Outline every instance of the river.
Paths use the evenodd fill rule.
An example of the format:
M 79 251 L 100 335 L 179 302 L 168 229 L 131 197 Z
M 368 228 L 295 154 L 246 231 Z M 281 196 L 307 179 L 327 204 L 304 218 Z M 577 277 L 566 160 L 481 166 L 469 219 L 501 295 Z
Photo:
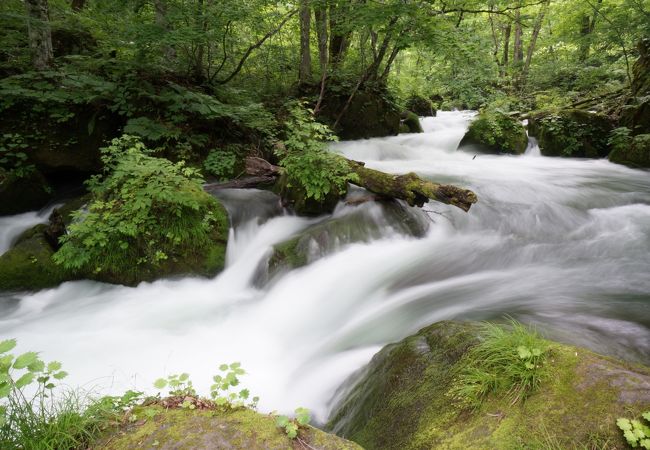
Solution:
M 501 320 L 506 314 L 532 325 L 547 336 L 632 361 L 650 364 L 650 173 L 602 161 L 541 157 L 534 141 L 523 156 L 476 155 L 456 149 L 472 115 L 466 112 L 440 112 L 438 117 L 423 119 L 425 133 L 334 144 L 331 149 L 380 170 L 397 173 L 412 171 L 432 180 L 456 184 L 475 190 L 480 200 L 469 213 L 434 202 L 406 212 L 413 221 L 428 228 L 422 237 L 415 236 L 384 206 L 368 202 L 357 206 L 340 204 L 333 216 L 314 219 L 299 218 L 284 212 L 272 194 L 254 190 L 225 192 L 219 195 L 233 213 L 226 271 L 211 280 L 192 278 L 144 283 L 133 289 L 81 280 L 36 293 L 0 295 L 0 338 L 17 337 L 20 350 L 40 350 L 45 359 L 62 361 L 70 376 L 66 383 L 100 393 L 120 392 L 127 388 L 151 391 L 154 379 L 172 373 L 189 372 L 199 392 L 205 394 L 219 363 L 240 361 L 248 373 L 241 382 L 259 397 L 261 411 L 291 412 L 297 405 L 311 408 L 319 420 L 326 418 L 332 393 L 354 371 L 363 366 L 383 345 L 411 334 L 427 324 L 444 319 Z M 317 226 L 326 237 L 309 242 L 309 266 L 268 277 L 265 269 L 271 246 Z M 31 214 L 1 219 L 17 236 L 19 220 L 24 228 L 47 217 Z

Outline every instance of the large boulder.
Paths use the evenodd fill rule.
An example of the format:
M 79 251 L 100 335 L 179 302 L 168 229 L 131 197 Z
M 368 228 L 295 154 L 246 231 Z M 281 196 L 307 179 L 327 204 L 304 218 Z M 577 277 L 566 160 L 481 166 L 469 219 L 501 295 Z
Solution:
M 10 215 L 39 209 L 47 204 L 52 199 L 52 190 L 42 174 L 35 170 L 30 171 L 20 176 L 13 172 L 0 168 L 0 215 Z
M 542 155 L 547 156 L 573 157 L 584 158 L 606 158 L 610 151 L 608 140 L 611 132 L 614 128 L 614 123 L 612 119 L 605 115 L 578 109 L 566 109 L 557 111 L 543 111 L 532 114 L 529 118 L 528 130 L 530 135 L 537 138 Z
M 405 105 L 407 110 L 411 111 L 417 115 L 425 117 L 430 116 L 436 116 L 436 109 L 433 104 L 432 100 L 426 98 L 413 93 L 407 100 Z
M 400 111 L 394 101 L 391 100 L 386 88 L 364 88 L 356 92 L 348 108 L 341 118 L 337 126 L 334 130 L 341 139 L 349 140 L 398 135 L 400 125 Z M 340 86 L 332 86 L 327 94 L 317 117 L 332 127 L 334 126 L 339 115 L 344 108 L 349 97 L 350 89 Z
M 545 448 L 552 442 L 554 448 L 577 448 L 588 442 L 595 448 L 627 448 L 615 421 L 620 417 L 638 417 L 650 404 L 650 370 L 645 367 L 631 365 L 566 345 L 551 343 L 544 363 L 548 374 L 541 379 L 541 386 L 522 401 L 514 402 L 509 392 L 502 395 L 488 394 L 482 405 L 472 408 L 456 402 L 456 394 L 468 352 L 484 339 L 484 328 L 475 323 L 441 322 L 427 327 L 397 343 L 386 346 L 340 390 L 328 426 L 335 433 L 358 443 L 368 449 L 413 449 L 434 448 L 457 449 L 502 449 Z M 512 348 L 513 355 L 517 358 L 520 348 Z
M 0 256 L 0 291 L 11 290 L 37 290 L 56 286 L 63 282 L 74 278 L 70 272 L 55 264 L 52 258 L 54 251 L 46 236 L 48 225 L 40 224 L 28 230 L 20 236 L 14 247 Z
M 261 414 L 246 408 L 224 409 L 164 409 L 160 407 L 146 407 L 149 417 L 135 410 L 135 422 L 111 434 L 99 441 L 95 447 L 110 450 L 135 449 L 186 450 L 239 449 L 289 449 L 362 450 L 357 444 L 327 433 L 311 426 L 301 427 L 295 440 L 290 439 L 282 429 L 277 427 L 273 416 Z M 139 415 L 146 419 L 139 420 Z
M 402 119 L 400 123 L 400 134 L 405 133 L 423 133 L 423 129 L 419 120 L 418 115 L 411 111 L 406 111 L 402 113 Z
M 491 154 L 522 154 L 527 149 L 528 139 L 525 129 L 519 120 L 515 118 L 499 112 L 483 111 L 472 121 L 467 132 L 459 144 L 459 149 L 466 149 L 470 151 Z
M 640 134 L 635 136 L 631 136 L 623 142 L 613 146 L 613 148 L 609 156 L 609 160 L 612 162 L 625 165 L 634 168 L 650 168 L 650 134 Z

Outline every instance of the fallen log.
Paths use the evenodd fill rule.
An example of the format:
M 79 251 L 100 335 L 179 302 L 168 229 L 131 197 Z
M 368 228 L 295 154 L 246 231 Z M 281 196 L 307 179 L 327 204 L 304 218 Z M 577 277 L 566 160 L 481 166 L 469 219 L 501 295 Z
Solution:
M 404 200 L 411 206 L 421 207 L 430 200 L 434 200 L 443 203 L 455 206 L 467 212 L 478 199 L 473 191 L 450 185 L 440 184 L 421 179 L 418 175 L 412 172 L 402 175 L 395 175 L 367 168 L 362 162 L 347 160 L 351 169 L 358 177 L 358 181 L 352 181 L 351 183 L 364 188 L 369 191 L 382 196 Z
M 357 179 L 350 182 L 381 197 L 404 200 L 411 206 L 421 207 L 430 200 L 436 201 L 455 206 L 467 212 L 478 200 L 476 195 L 473 191 L 450 185 L 436 183 L 421 179 L 418 175 L 412 172 L 402 175 L 395 175 L 367 168 L 363 162 L 346 159 L 351 171 L 357 175 Z M 260 158 L 250 157 L 246 159 L 246 172 L 249 177 L 237 179 L 222 183 L 207 184 L 203 187 L 207 191 L 230 188 L 251 188 L 273 185 L 283 173 L 283 169 Z

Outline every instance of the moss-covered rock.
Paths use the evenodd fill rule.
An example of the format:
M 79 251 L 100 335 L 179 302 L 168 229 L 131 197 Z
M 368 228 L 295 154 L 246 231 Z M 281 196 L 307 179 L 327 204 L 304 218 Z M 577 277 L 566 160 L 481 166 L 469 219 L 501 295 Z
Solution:
M 426 117 L 429 116 L 436 116 L 436 110 L 433 104 L 432 100 L 426 98 L 413 93 L 407 100 L 405 105 L 407 110 L 411 111 L 417 115 Z
M 531 115 L 528 126 L 529 134 L 537 138 L 541 153 L 545 156 L 554 156 L 588 158 L 602 158 L 608 156 L 610 149 L 608 142 L 609 136 L 614 127 L 613 121 L 609 117 L 602 114 L 576 109 L 567 109 L 556 111 L 542 111 Z
M 341 198 L 345 196 L 346 192 L 341 192 L 332 185 L 331 190 L 320 199 L 316 199 L 307 195 L 305 188 L 298 183 L 290 183 L 286 174 L 283 174 L 277 182 L 274 187 L 275 192 L 281 197 L 284 206 L 288 207 L 298 214 L 304 216 L 317 216 L 331 213 L 335 208 Z
M 52 257 L 54 250 L 50 245 L 44 234 L 47 228 L 46 224 L 40 224 L 26 231 L 19 237 L 15 246 L 0 256 L 0 291 L 7 290 L 36 290 L 56 286 L 63 282 L 74 278 L 72 274 L 53 262 Z
M 626 142 L 614 145 L 609 157 L 609 161 L 635 168 L 650 168 L 650 134 L 640 134 L 638 135 L 629 137 Z
M 0 215 L 5 215 L 16 214 L 28 211 L 36 210 L 46 205 L 52 198 L 52 190 L 43 176 L 37 171 L 32 171 L 25 175 L 20 177 L 4 169 L 0 168 Z
M 400 133 L 422 133 L 423 129 L 420 123 L 418 115 L 410 111 L 405 111 L 402 115 L 402 119 L 400 125 Z
M 289 240 L 275 245 L 267 264 L 267 279 L 273 278 L 277 273 L 305 266 L 335 251 L 343 245 L 358 242 L 368 242 L 381 238 L 386 232 L 397 233 L 407 236 L 422 237 L 427 232 L 430 222 L 425 213 L 420 210 L 409 207 L 402 202 L 389 200 L 379 202 L 369 201 L 354 207 L 353 211 L 314 225 Z M 373 208 L 381 208 L 380 214 Z
M 334 131 L 338 134 L 341 139 L 348 140 L 397 135 L 399 131 L 400 121 L 400 112 L 385 87 L 366 87 L 355 94 L 347 110 L 343 115 Z M 319 112 L 318 118 L 332 127 L 346 104 L 353 86 L 340 86 L 332 83 Z
M 369 365 L 353 377 L 352 383 L 338 393 L 339 402 L 334 408 L 328 427 L 337 434 L 352 440 L 369 449 L 413 449 L 434 448 L 457 449 L 505 449 L 570 448 L 626 448 L 623 438 L 615 423 L 618 417 L 638 417 L 650 404 L 650 370 L 610 359 L 585 350 L 553 343 L 546 363 L 548 372 L 539 389 L 523 400 L 514 405 L 510 396 L 490 396 L 476 409 L 468 409 L 456 403 L 450 393 L 464 364 L 463 356 L 481 340 L 481 327 L 471 323 L 441 322 L 432 325 L 397 343 L 386 346 L 372 360 Z
M 289 439 L 284 431 L 276 426 L 274 416 L 264 415 L 245 408 L 224 411 L 216 410 L 163 409 L 159 407 L 147 407 L 155 412 L 155 416 L 145 421 L 138 421 L 98 442 L 94 447 L 109 450 L 143 449 L 176 450 L 243 449 L 297 449 L 308 448 L 338 450 L 351 450 L 362 449 L 356 444 L 310 426 L 300 429 L 298 438 L 294 440 Z
M 526 149 L 528 143 L 528 139 L 525 129 L 518 119 L 514 118 L 502 113 L 487 111 L 483 111 L 472 121 L 467 132 L 459 144 L 459 149 L 465 148 L 483 153 L 492 154 L 498 154 L 502 153 L 513 154 L 522 154 Z

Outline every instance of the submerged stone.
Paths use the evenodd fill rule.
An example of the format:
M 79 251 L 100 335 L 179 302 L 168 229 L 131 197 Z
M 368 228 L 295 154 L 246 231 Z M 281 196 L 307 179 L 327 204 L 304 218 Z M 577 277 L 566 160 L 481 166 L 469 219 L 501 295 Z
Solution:
M 11 215 L 39 209 L 46 205 L 52 199 L 52 190 L 41 173 L 34 170 L 21 177 L 0 167 L 0 215 Z

